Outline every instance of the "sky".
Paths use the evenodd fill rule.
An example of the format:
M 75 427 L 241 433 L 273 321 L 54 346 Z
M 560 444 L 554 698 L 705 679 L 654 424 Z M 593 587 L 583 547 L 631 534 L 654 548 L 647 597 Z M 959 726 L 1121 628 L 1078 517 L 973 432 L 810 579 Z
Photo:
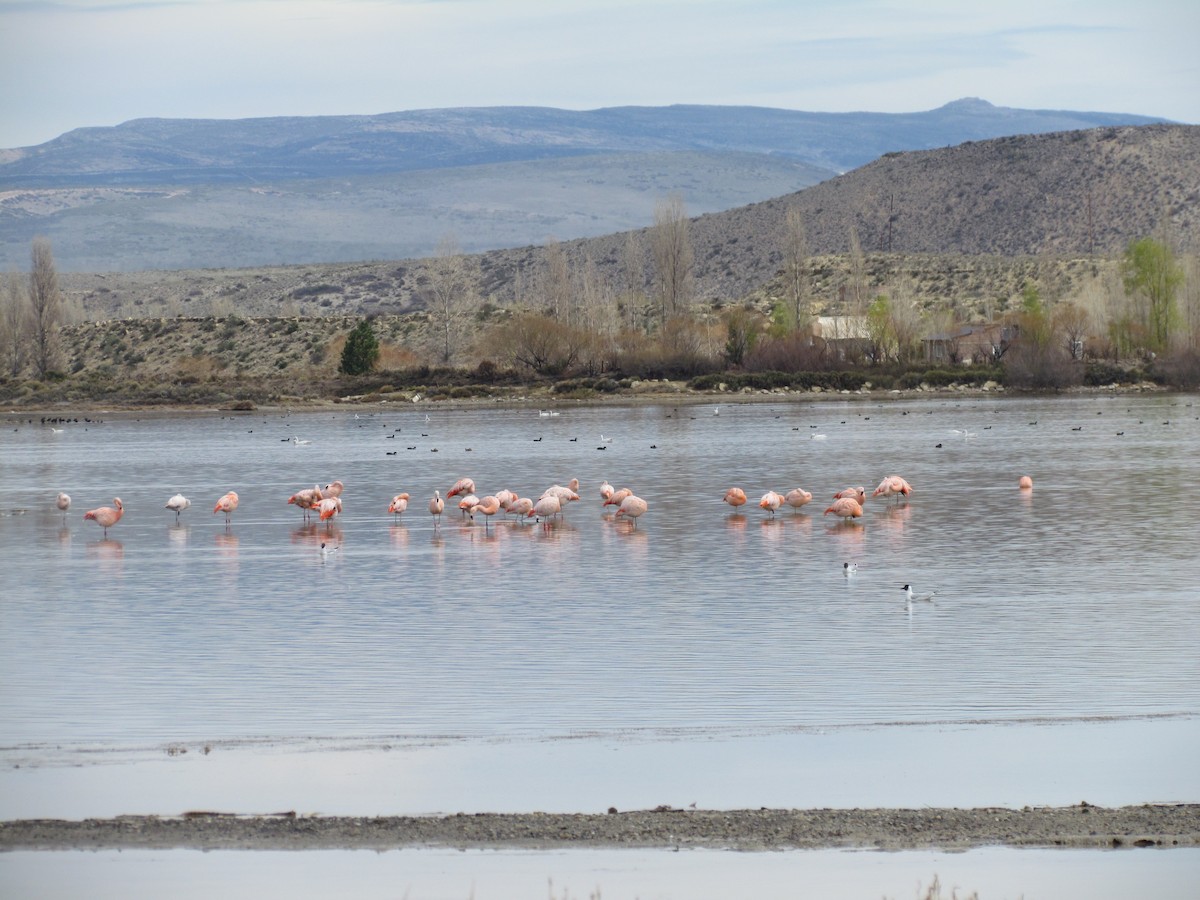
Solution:
M 628 105 L 706 104 L 763 106 L 809 111 L 911 112 L 932 109 L 962 97 L 979 97 L 998 106 L 1132 113 L 1200 124 L 1200 3 L 1192 0 L 763 0 L 226 0 L 0 0 L 0 149 L 36 145 L 78 127 L 115 125 L 136 118 L 237 118 L 291 115 L 364 114 L 443 107 L 521 105 L 582 109 Z

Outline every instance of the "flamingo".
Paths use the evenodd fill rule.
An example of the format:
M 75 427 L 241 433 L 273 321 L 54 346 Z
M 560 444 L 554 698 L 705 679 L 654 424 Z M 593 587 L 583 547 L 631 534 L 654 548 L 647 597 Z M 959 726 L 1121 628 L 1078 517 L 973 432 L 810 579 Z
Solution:
M 622 501 L 614 517 L 619 519 L 622 515 L 630 517 L 636 529 L 637 519 L 647 511 L 648 505 L 646 501 L 632 494 Z
M 500 506 L 506 513 L 510 511 L 510 507 L 513 502 L 518 499 L 518 495 L 512 491 L 506 490 L 500 490 L 495 495 Z
M 185 497 L 181 494 L 177 493 L 168 500 L 164 507 L 174 511 L 176 515 L 176 520 L 178 523 L 181 512 L 190 507 L 191 503 L 189 499 Z
M 229 491 L 219 499 L 213 509 L 213 513 L 222 512 L 225 514 L 226 525 L 230 524 L 232 514 L 237 508 L 239 502 L 239 498 L 237 493 L 233 491 Z
M 608 500 L 613 494 L 615 490 L 609 482 L 605 481 L 600 486 L 599 493 L 602 500 Z
M 557 495 L 550 494 L 542 497 L 536 502 L 531 510 L 527 513 L 527 517 L 535 517 L 535 521 L 539 521 L 542 519 L 548 519 L 561 513 L 561 503 Z
M 123 517 L 123 504 L 119 497 L 114 499 L 114 507 L 102 507 L 91 510 L 84 513 L 83 519 L 96 521 L 104 530 L 104 536 L 107 537 L 107 528 L 116 524 Z
M 784 504 L 784 497 L 775 491 L 768 491 L 760 498 L 759 507 L 768 510 L 772 516 Z
M 490 517 L 500 511 L 501 507 L 500 503 L 497 497 L 493 495 L 487 495 L 470 508 L 469 512 L 473 522 L 476 512 L 485 516 L 485 528 L 487 527 Z
M 388 509 L 388 512 L 394 515 L 399 515 L 406 511 L 410 497 L 409 493 L 399 493 L 393 497 Z
M 861 517 L 863 513 L 863 509 L 858 500 L 853 497 L 842 497 L 834 500 L 833 504 L 824 511 L 825 516 L 832 512 L 836 516 L 844 520 Z
M 460 498 L 458 505 L 461 514 L 465 515 L 474 505 L 478 503 L 480 498 L 473 493 L 468 493 Z
M 833 499 L 851 498 L 856 500 L 862 506 L 866 501 L 865 487 L 859 486 L 857 487 L 850 487 L 838 492 L 833 495 Z
M 1018 484 L 1019 489 L 1024 490 L 1032 490 L 1033 486 L 1033 482 L 1031 477 L 1027 475 L 1024 475 L 1020 477 Z
M 434 516 L 437 522 L 440 522 L 440 518 L 444 510 L 444 500 L 440 497 L 440 492 L 435 490 L 435 496 L 429 501 L 428 508 L 430 514 Z
M 457 495 L 464 494 L 473 494 L 475 491 L 475 482 L 470 478 L 465 477 L 459 479 L 448 491 L 446 497 L 448 499 Z
M 56 507 L 63 515 L 64 522 L 71 503 L 71 499 L 68 493 L 62 492 L 58 492 L 55 503 Z
M 902 497 L 907 497 L 912 491 L 911 485 L 902 477 L 895 475 L 891 475 L 885 477 L 872 494 L 872 498 L 882 495 L 886 498 L 890 496 Z
M 580 498 L 576 490 L 570 487 L 565 487 L 556 484 L 545 490 L 541 496 L 545 497 L 553 495 L 559 499 L 561 505 L 569 502 L 578 501 Z M 578 485 L 577 480 L 574 484 Z
M 535 505 L 534 501 L 530 498 L 518 498 L 511 503 L 508 511 L 520 518 L 526 518 L 530 516 Z
M 332 524 L 328 521 L 342 512 L 343 506 L 340 497 L 327 497 L 318 502 L 316 508 L 318 512 L 320 521 L 327 521 L 327 527 Z
M 736 509 L 747 503 L 747 497 L 745 493 L 741 488 L 735 487 L 729 487 L 725 493 L 722 501 Z
M 602 505 L 607 506 L 611 505 L 618 506 L 628 497 L 633 495 L 632 490 L 628 488 L 621 488 L 613 493 Z
M 305 522 L 309 519 L 311 511 L 322 498 L 322 493 L 319 486 L 314 485 L 312 489 L 304 489 L 291 496 L 287 503 L 296 505 L 302 510 Z
M 812 493 L 799 488 L 797 488 L 788 492 L 784 497 L 784 502 L 789 506 L 795 510 L 800 508 L 812 500 Z
M 336 480 L 326 485 L 322 492 L 323 498 L 339 498 L 343 492 L 344 488 L 343 481 Z

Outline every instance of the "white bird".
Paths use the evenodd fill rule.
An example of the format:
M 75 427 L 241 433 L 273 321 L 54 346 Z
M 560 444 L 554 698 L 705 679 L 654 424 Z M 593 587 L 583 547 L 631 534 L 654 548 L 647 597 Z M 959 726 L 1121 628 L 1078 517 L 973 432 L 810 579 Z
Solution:
M 933 602 L 934 597 L 939 593 L 935 591 L 919 595 L 915 595 L 910 585 L 906 584 L 900 589 L 905 593 L 907 602 Z
M 320 543 L 320 552 L 323 559 L 327 557 L 331 554 L 339 550 L 341 546 L 331 546 L 324 542 Z
M 180 513 L 191 506 L 190 500 L 181 494 L 177 493 L 166 502 L 165 507 L 174 511 L 178 522 Z
M 71 497 L 66 492 L 58 492 L 56 499 L 56 507 L 61 513 L 62 511 L 64 522 L 65 520 L 66 514 L 71 505 Z
M 611 437 L 606 436 L 602 434 L 600 436 L 600 443 L 606 445 L 612 441 Z
M 810 434 L 810 440 L 827 440 L 827 435 L 825 434 Z
M 714 407 L 713 416 L 719 416 L 719 407 Z
M 300 439 L 295 436 L 291 438 L 292 443 L 297 446 L 304 445 L 308 445 L 312 443 L 311 440 L 304 439 Z
M 847 577 L 853 576 L 857 573 L 858 567 L 856 563 L 845 562 L 843 568 L 843 574 Z

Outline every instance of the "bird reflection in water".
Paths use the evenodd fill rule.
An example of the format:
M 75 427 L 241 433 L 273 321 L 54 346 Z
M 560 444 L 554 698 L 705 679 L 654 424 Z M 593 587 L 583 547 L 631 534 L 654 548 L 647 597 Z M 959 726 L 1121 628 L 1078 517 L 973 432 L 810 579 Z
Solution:
M 100 540 L 89 542 L 86 549 L 88 557 L 96 559 L 100 564 L 100 570 L 103 574 L 111 576 L 120 576 L 123 572 L 123 561 L 124 551 L 123 544 L 119 541 L 105 538 Z
M 398 524 L 393 524 L 389 530 L 390 542 L 394 549 L 401 550 L 406 549 L 408 545 L 410 536 L 409 530 L 406 525 Z
M 187 546 L 189 531 L 189 526 L 181 523 L 176 522 L 169 526 L 168 525 L 167 534 L 170 545 L 176 549 L 182 549 Z

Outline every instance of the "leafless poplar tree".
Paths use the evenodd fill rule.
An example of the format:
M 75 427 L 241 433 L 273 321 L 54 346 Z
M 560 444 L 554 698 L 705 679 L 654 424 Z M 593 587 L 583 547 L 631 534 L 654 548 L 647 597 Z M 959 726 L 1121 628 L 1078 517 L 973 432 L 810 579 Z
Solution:
M 625 324 L 632 328 L 641 327 L 644 321 L 644 308 L 646 304 L 645 287 L 645 256 L 642 244 L 635 232 L 629 231 L 623 250 L 622 262 L 624 273 L 624 314 Z
M 691 308 L 693 284 L 692 279 L 693 254 L 688 234 L 688 221 L 682 195 L 673 193 L 656 205 L 654 226 L 652 230 L 652 249 L 658 277 L 659 313 L 661 322 L 688 312 Z
M 4 304 L 0 314 L 0 370 L 11 376 L 18 376 L 24 368 L 27 360 L 27 344 L 31 321 L 27 296 L 24 288 L 23 279 L 16 272 L 10 272 L 6 279 L 5 291 L 0 301 Z
M 857 229 L 852 226 L 849 235 L 849 281 L 847 295 L 850 315 L 863 315 L 867 301 L 867 290 L 866 267 L 865 259 Z
M 478 287 L 478 275 L 473 260 L 466 256 L 453 234 L 446 234 L 439 243 L 435 255 L 430 264 L 429 280 L 430 288 L 430 316 L 438 337 L 439 353 L 443 363 L 449 363 L 458 348 L 466 322 L 475 306 Z
M 784 259 L 783 284 L 787 308 L 792 318 L 792 329 L 800 328 L 807 322 L 809 315 L 807 304 L 809 292 L 808 247 L 805 227 L 802 214 L 798 206 L 789 204 L 785 214 L 782 251 Z
M 62 300 L 57 281 L 57 276 L 50 241 L 44 237 L 36 237 L 32 243 L 30 280 L 31 342 L 31 359 L 38 377 L 43 378 L 57 366 L 59 358 L 59 332 L 62 321 Z
M 541 291 L 547 313 L 556 320 L 568 324 L 574 324 L 575 320 L 570 267 L 566 254 L 561 244 L 551 237 L 545 245 L 545 266 L 542 272 L 541 283 Z

